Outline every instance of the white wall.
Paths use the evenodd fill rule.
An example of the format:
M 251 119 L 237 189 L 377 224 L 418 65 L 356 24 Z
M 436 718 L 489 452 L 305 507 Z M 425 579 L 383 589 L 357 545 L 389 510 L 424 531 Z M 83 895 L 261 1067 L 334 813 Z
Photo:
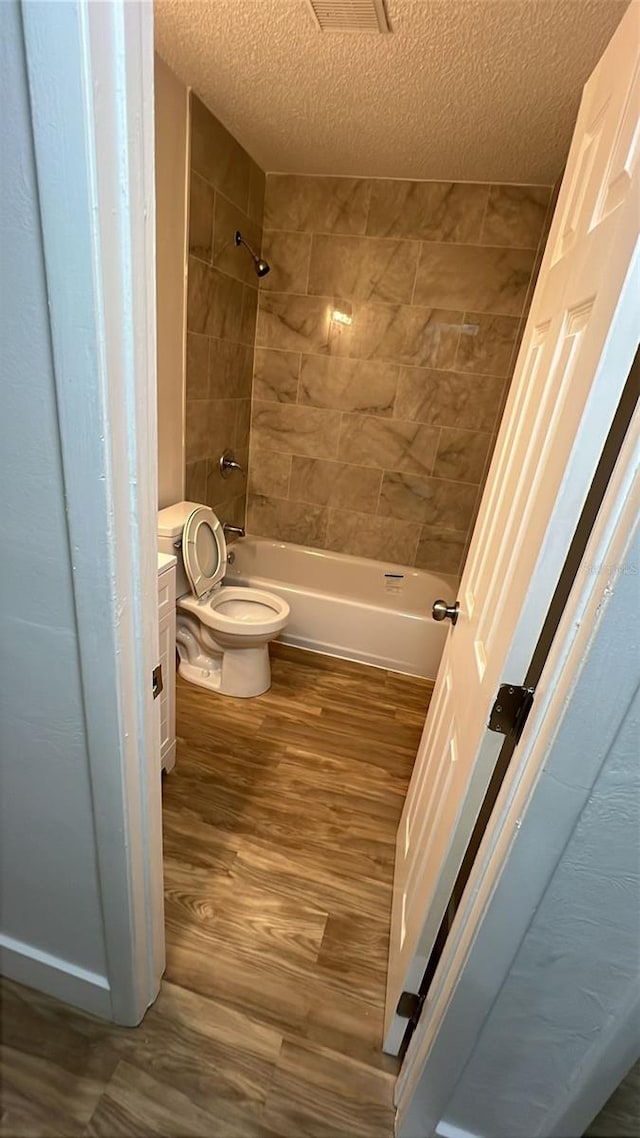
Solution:
M 1 858 L 0 961 L 3 971 L 37 986 L 39 967 L 60 972 L 60 995 L 65 995 L 64 977 L 69 974 L 103 989 L 108 1001 L 104 939 L 79 664 L 77 634 L 47 304 L 47 296 L 20 10 L 16 2 L 0 3 L 2 106 L 0 224 L 2 270 L 0 328 L 2 391 L 0 462 L 3 543 L 0 594 L 0 660 Z
M 156 261 L 157 321 L 158 508 L 172 504 L 184 498 L 184 376 L 188 142 L 187 122 L 188 112 L 188 90 L 156 53 L 155 62 Z

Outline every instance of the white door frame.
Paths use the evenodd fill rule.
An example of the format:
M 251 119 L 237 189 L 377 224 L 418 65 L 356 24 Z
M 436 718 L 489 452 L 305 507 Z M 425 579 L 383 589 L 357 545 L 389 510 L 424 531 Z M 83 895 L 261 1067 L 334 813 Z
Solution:
M 21 5 L 33 127 L 72 566 L 110 1000 L 101 1012 L 123 1024 L 136 1024 L 157 994 L 164 963 L 159 721 L 152 698 L 151 673 L 158 659 L 156 521 L 157 506 L 153 62 L 153 13 L 151 3 L 77 2 Z
M 596 741 L 582 752 L 579 772 L 572 768 L 569 755 L 563 770 L 548 771 L 545 764 L 603 615 L 622 578 L 616 568 L 622 565 L 638 519 L 640 425 L 637 414 L 624 442 L 538 686 L 535 703 L 497 800 L 430 990 L 427 1003 L 413 1037 L 396 1084 L 396 1132 L 400 1138 L 430 1138 L 439 1123 L 522 940 L 596 780 L 603 757 Z M 609 1023 L 590 1056 L 590 1064 L 577 1072 L 553 1121 L 549 1135 L 580 1134 L 637 1057 L 637 1022 L 640 1011 L 640 995 L 633 1007 L 625 1008 L 625 1019 Z M 611 661 L 612 712 L 602 717 L 604 724 L 628 696 L 624 689 L 638 680 L 622 651 L 619 661 Z M 536 796 L 545 797 L 548 782 L 553 785 L 554 810 L 536 808 Z M 636 257 L 635 290 L 640 287 Z M 639 294 L 626 292 L 629 301 Z M 603 691 L 603 706 L 609 705 Z

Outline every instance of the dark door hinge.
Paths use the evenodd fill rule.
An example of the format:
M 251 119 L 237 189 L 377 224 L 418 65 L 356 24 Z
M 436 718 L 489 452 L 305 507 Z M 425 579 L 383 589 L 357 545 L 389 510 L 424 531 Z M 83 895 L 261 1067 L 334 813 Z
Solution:
M 417 1025 L 426 996 L 407 992 L 405 990 L 401 995 L 396 1008 L 396 1014 L 401 1018 L 408 1019 L 413 1028 Z
M 163 690 L 163 686 L 162 665 L 160 664 L 153 669 L 152 676 L 152 686 L 153 698 L 155 699 L 160 695 Z
M 488 728 L 493 731 L 502 734 L 511 739 L 516 743 L 519 741 L 534 700 L 534 688 L 505 684 L 500 686 L 489 719 Z

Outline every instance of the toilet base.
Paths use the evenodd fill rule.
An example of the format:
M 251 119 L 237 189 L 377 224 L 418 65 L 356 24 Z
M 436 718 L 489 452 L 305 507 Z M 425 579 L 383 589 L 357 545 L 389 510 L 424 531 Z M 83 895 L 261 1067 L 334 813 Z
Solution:
M 238 698 L 252 698 L 265 693 L 271 686 L 271 673 L 268 643 L 257 647 L 234 649 L 226 649 L 220 657 L 200 655 L 197 660 L 191 663 L 184 659 L 179 647 L 180 661 L 178 672 L 181 677 L 191 683 L 222 695 Z

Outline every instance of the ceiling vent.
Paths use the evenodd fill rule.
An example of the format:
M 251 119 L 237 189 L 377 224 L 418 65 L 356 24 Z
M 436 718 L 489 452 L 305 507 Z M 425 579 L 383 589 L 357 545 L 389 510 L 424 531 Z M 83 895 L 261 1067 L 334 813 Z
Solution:
M 391 30 L 386 16 L 384 0 L 306 0 L 317 27 L 321 32 L 342 32 L 387 33 Z

